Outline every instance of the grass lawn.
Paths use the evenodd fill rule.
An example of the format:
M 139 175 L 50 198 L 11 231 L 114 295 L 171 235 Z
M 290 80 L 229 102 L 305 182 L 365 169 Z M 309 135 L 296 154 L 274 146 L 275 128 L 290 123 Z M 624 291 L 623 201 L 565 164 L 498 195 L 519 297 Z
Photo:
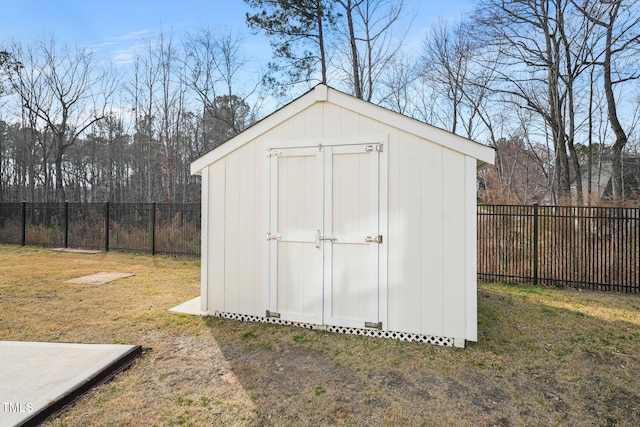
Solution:
M 640 296 L 495 284 L 479 285 L 479 342 L 461 349 L 313 331 L 298 328 L 180 315 L 166 310 L 199 294 L 199 263 L 194 260 L 112 253 L 93 255 L 55 252 L 35 247 L 0 246 L 0 340 L 12 340 L 139 344 L 149 350 L 126 371 L 93 390 L 57 418 L 48 421 L 47 426 L 210 425 L 315 425 L 391 426 L 406 425 L 449 426 L 565 426 L 640 425 Z M 63 281 L 102 271 L 130 272 L 136 275 L 103 285 L 70 284 Z

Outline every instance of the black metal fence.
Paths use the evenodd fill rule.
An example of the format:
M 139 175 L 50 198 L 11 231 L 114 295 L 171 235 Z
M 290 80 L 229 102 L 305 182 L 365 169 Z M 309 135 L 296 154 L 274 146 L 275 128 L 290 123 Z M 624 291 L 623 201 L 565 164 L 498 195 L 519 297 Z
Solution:
M 477 210 L 478 230 L 478 278 L 482 280 L 567 286 L 621 292 L 640 292 L 640 208 L 576 207 L 554 206 L 479 205 Z M 0 203 L 0 243 L 139 252 L 158 254 L 200 256 L 200 204 L 122 203 L 82 204 L 78 203 L 23 203 Z
M 130 203 L 27 203 L 0 203 L 0 243 L 6 243 L 55 247 L 112 250 L 158 254 L 198 256 L 200 251 L 200 204 Z
M 640 292 L 640 208 L 542 206 L 478 205 L 478 279 L 492 281 L 521 282 L 623 292 Z

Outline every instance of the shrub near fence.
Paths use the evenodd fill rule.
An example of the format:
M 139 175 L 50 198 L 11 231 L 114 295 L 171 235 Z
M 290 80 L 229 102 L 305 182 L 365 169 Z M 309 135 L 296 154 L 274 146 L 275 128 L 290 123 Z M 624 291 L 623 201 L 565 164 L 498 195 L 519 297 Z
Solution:
M 198 256 L 200 247 L 200 204 L 116 203 L 23 203 L 0 203 L 0 243 L 6 243 L 55 247 L 112 250 L 174 255 Z
M 640 208 L 630 208 L 539 206 L 478 205 L 478 277 L 482 280 L 514 282 L 525 282 L 624 292 L 640 292 Z
M 2 203 L 0 206 L 0 243 L 19 244 L 23 242 L 22 232 L 23 214 L 22 210 L 25 205 L 20 203 Z

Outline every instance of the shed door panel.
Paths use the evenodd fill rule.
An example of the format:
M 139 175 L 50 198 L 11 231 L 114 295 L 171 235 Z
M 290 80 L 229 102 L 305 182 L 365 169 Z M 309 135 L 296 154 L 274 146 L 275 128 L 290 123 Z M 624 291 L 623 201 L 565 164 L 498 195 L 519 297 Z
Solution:
M 366 241 L 372 237 L 378 235 L 378 151 L 367 151 L 365 146 L 341 146 L 327 148 L 325 156 L 325 174 L 324 231 L 333 238 L 325 244 L 324 281 L 324 322 L 327 324 L 363 328 L 365 322 L 378 323 L 378 244 Z
M 366 239 L 378 235 L 379 153 L 362 145 L 299 148 L 277 150 L 277 155 L 271 156 L 270 199 L 270 287 L 269 310 L 278 313 L 283 320 L 363 328 L 366 322 L 378 322 L 378 244 Z
M 283 150 L 278 156 L 271 157 L 272 164 L 271 195 L 271 232 L 273 236 L 271 241 L 270 280 L 270 310 L 279 313 L 284 320 L 311 322 L 316 323 L 321 321 L 322 311 L 322 278 L 322 253 L 316 244 L 316 230 L 321 229 L 321 184 L 320 180 L 321 165 L 317 148 Z

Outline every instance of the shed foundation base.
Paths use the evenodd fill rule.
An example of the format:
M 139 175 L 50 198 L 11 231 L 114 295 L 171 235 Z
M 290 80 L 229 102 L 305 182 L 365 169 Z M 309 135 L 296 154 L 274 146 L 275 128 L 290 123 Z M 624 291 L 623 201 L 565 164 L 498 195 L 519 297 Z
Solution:
M 402 341 L 425 343 L 442 346 L 451 347 L 455 345 L 460 347 L 460 341 L 453 338 L 427 335 L 416 334 L 404 332 L 359 328 L 325 325 L 319 325 L 301 322 L 283 320 L 279 318 L 248 315 L 215 311 L 212 316 L 235 320 L 268 323 L 292 326 L 315 330 L 325 330 L 331 332 L 372 337 L 381 338 L 394 339 Z

